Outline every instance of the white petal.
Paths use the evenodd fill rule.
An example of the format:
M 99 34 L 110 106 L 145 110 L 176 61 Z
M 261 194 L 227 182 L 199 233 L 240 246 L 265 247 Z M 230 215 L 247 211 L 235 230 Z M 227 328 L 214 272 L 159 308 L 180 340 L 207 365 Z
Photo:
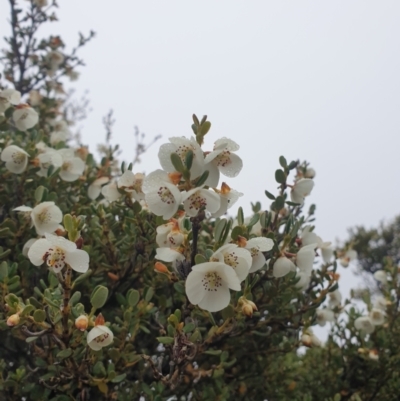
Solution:
M 222 263 L 216 262 L 205 262 L 192 267 L 192 271 L 202 272 L 204 273 L 215 272 L 221 277 L 223 281 L 227 283 L 228 287 L 236 291 L 240 291 L 241 289 L 240 282 L 236 274 L 232 268 Z
M 202 284 L 202 280 L 205 274 L 201 272 L 191 271 L 188 276 L 185 283 L 186 293 L 190 302 L 194 305 L 198 305 L 207 294 Z
M 212 188 L 216 188 L 218 186 L 220 175 L 219 169 L 217 167 L 214 163 L 209 163 L 204 166 L 204 170 L 208 170 L 209 174 L 207 179 L 203 185 L 208 186 Z
M 247 245 L 246 248 L 250 248 L 257 247 L 260 251 L 264 252 L 268 252 L 269 251 L 273 248 L 274 244 L 273 240 L 269 238 L 261 237 L 257 237 L 259 238 L 253 238 L 247 241 Z
M 84 273 L 88 270 L 89 266 L 89 256 L 87 252 L 83 250 L 77 249 L 75 251 L 69 252 L 66 253 L 65 262 L 69 264 L 73 270 L 74 270 L 80 273 Z
M 177 187 L 167 182 L 163 182 L 159 184 L 159 187 L 153 187 L 151 192 L 148 192 L 145 196 L 146 203 L 147 203 L 150 210 L 155 214 L 159 216 L 163 216 L 165 220 L 172 218 L 177 211 L 181 200 L 181 194 Z
M 282 277 L 286 275 L 295 267 L 293 263 L 286 257 L 284 256 L 280 256 L 275 262 L 273 266 L 273 276 L 277 278 Z
M 214 161 L 222 174 L 228 177 L 232 178 L 237 176 L 240 172 L 243 166 L 243 163 L 241 158 L 235 154 L 231 154 L 228 156 L 222 154 L 215 158 Z
M 225 137 L 224 137 L 215 141 L 214 145 L 214 149 L 225 149 L 232 152 L 232 151 L 236 151 L 240 149 L 240 147 L 237 143 L 230 139 Z
M 129 170 L 126 170 L 123 174 L 118 180 L 118 188 L 122 188 L 127 187 L 127 188 L 132 187 L 134 186 L 136 179 L 135 181 L 135 176 L 133 172 Z
M 159 169 L 152 172 L 145 177 L 143 181 L 142 187 L 142 191 L 146 194 L 150 192 L 153 192 L 155 188 L 159 187 L 162 183 L 166 182 L 171 183 L 171 182 L 168 175 L 169 174 L 164 171 Z
M 25 206 L 21 206 L 13 209 L 14 211 L 25 212 L 31 212 L 32 210 L 32 208 L 30 207 Z
M 221 310 L 228 306 L 231 299 L 229 289 L 224 282 L 218 289 L 217 291 L 210 291 L 202 300 L 198 305 L 201 309 L 207 310 L 211 312 L 216 312 Z
M 369 317 L 371 321 L 374 326 L 381 325 L 384 323 L 385 319 L 385 314 L 381 309 L 377 308 L 373 308 L 370 312 Z
M 39 239 L 33 244 L 32 244 L 28 252 L 28 257 L 33 265 L 38 266 L 39 266 L 44 263 L 43 257 L 48 251 L 52 244 L 46 239 Z
M 354 321 L 354 325 L 356 329 L 364 333 L 365 334 L 369 334 L 373 332 L 374 330 L 374 326 L 371 321 L 371 319 L 367 316 L 363 316 L 358 318 Z
M 107 200 L 110 202 L 116 201 L 123 195 L 118 192 L 117 186 L 114 182 L 103 186 L 101 190 L 101 192 L 106 199 Z
M 307 245 L 301 248 L 298 252 L 296 256 L 296 263 L 300 270 L 304 272 L 311 273 L 313 267 L 313 263 L 315 258 L 315 250 L 318 244 L 314 243 L 313 244 Z
M 86 340 L 89 347 L 96 351 L 100 350 L 102 348 L 111 344 L 113 340 L 113 335 L 112 331 L 106 326 L 100 325 L 99 326 L 95 326 L 88 334 Z M 98 342 L 96 338 L 103 336 L 107 337 Z
M 161 260 L 165 262 L 174 262 L 178 260 L 183 261 L 185 258 L 183 254 L 172 249 L 168 248 L 164 247 L 166 248 L 157 248 L 155 258 Z
M 323 260 L 325 264 L 330 263 L 331 260 L 333 256 L 334 252 L 333 248 L 329 247 L 320 247 Z
M 52 245 L 60 248 L 67 252 L 70 252 L 76 250 L 76 245 L 74 242 L 70 241 L 63 237 L 57 236 L 46 232 L 45 237 L 50 243 Z
M 16 128 L 21 131 L 25 131 L 31 128 L 32 128 L 38 123 L 39 117 L 37 113 L 33 108 L 29 107 L 23 107 L 25 108 L 21 108 L 14 110 L 13 114 L 13 118 Z
M 28 253 L 31 247 L 38 239 L 37 238 L 33 238 L 29 240 L 24 244 L 22 251 L 22 254 L 26 257 L 28 257 Z M 43 263 L 43 260 L 42 261 Z

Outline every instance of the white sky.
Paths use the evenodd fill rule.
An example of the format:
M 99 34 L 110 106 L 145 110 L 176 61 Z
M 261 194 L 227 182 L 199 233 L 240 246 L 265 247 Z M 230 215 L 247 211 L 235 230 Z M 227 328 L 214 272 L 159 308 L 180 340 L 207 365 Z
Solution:
M 240 144 L 239 154 L 244 161 L 244 168 L 238 178 L 225 180 L 231 187 L 246 194 L 239 203 L 249 212 L 250 201 L 260 200 L 264 208 L 270 207 L 263 190 L 275 191 L 274 170 L 279 167 L 278 157 L 307 159 L 317 171 L 316 186 L 307 203 L 317 203 L 317 232 L 326 241 L 347 237 L 347 228 L 357 225 L 375 226 L 383 219 L 390 219 L 399 213 L 399 179 L 395 164 L 399 154 L 400 106 L 400 2 L 396 1 L 250 1 L 138 1 L 60 0 L 59 22 L 52 25 L 51 34 L 60 34 L 69 45 L 73 44 L 79 31 L 95 30 L 98 36 L 80 52 L 87 63 L 76 86 L 81 94 L 88 88 L 93 111 L 83 125 L 83 139 L 93 149 L 105 137 L 101 118 L 113 107 L 117 121 L 112 142 L 122 144 L 124 160 L 131 161 L 134 153 L 133 128 L 135 124 L 150 137 L 162 133 L 160 144 L 172 136 L 190 136 L 191 114 L 207 114 L 213 125 L 208 138 L 210 148 L 214 140 L 226 135 Z M 159 167 L 156 145 L 145 157 L 138 170 L 149 172 Z M 9 2 L 0 2 L 0 37 L 8 33 L 10 27 L 4 23 Z

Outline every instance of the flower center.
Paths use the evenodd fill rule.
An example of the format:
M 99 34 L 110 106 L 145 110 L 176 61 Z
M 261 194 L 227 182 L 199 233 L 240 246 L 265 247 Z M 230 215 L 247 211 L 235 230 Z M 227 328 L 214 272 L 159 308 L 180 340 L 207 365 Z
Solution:
M 220 286 L 221 288 L 222 284 L 222 278 L 215 272 L 208 272 L 204 277 L 202 280 L 202 284 L 204 288 L 205 291 L 217 291 Z
M 217 156 L 215 160 L 217 161 L 217 166 L 221 166 L 224 167 L 229 164 L 231 163 L 230 154 L 230 152 L 228 151 L 223 151 L 222 153 Z
M 186 155 L 189 150 L 195 150 L 191 147 L 186 145 L 182 145 L 178 147 L 175 152 L 176 152 L 183 162 L 185 161 Z
M 38 219 L 40 223 L 47 223 L 51 221 L 51 212 L 50 214 L 48 210 L 44 210 L 38 215 Z
M 258 255 L 259 253 L 259 248 L 257 247 L 252 247 L 250 250 L 251 256 L 253 257 Z
M 71 162 L 67 161 L 65 162 L 64 162 L 62 166 L 62 170 L 66 171 L 70 170 L 72 166 Z
M 22 164 L 24 162 L 26 155 L 24 153 L 20 152 L 15 152 L 13 153 L 12 154 L 12 159 L 14 164 Z
M 51 267 L 57 270 L 61 270 L 65 265 L 65 260 L 66 256 L 64 250 L 58 247 L 53 247 L 55 248 L 49 248 L 48 253 L 47 251 L 43 258 L 49 267 Z
M 226 264 L 234 268 L 236 268 L 239 263 L 238 262 L 238 258 L 235 254 L 234 252 L 230 253 L 225 253 L 224 256 L 224 260 L 225 264 Z
M 173 195 L 170 190 L 166 187 L 165 186 L 163 187 L 159 187 L 157 193 L 163 203 L 171 204 L 175 203 L 175 200 Z
M 102 343 L 110 336 L 109 333 L 104 333 L 100 335 L 93 340 L 97 342 L 95 343 Z
M 189 197 L 189 209 L 195 209 L 197 210 L 201 208 L 201 207 L 205 207 L 207 206 L 207 202 L 205 198 L 200 195 L 199 192 L 197 192 L 195 193 Z

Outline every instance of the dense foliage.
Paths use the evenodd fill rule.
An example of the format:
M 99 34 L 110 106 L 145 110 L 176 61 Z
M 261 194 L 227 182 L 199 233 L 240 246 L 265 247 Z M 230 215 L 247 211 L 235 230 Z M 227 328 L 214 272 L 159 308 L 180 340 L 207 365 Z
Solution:
M 242 194 L 221 180 L 221 174 L 232 180 L 243 168 L 238 144 L 228 138 L 216 138 L 214 149 L 203 149 L 204 137 L 213 135 L 209 120 L 192 116 L 191 136 L 171 138 L 159 147 L 160 168 L 146 175 L 132 171 L 146 147 L 140 137 L 132 164 L 117 161 L 118 148 L 104 143 L 100 162 L 83 144 L 72 141 L 73 122 L 84 113 L 84 104 L 76 106 L 65 93 L 65 78 L 77 79 L 76 67 L 83 64 L 75 53 L 95 34 L 80 38 L 78 46 L 68 53 L 60 36 L 38 39 L 39 26 L 56 21 L 56 4 L 46 0 L 10 1 L 11 31 L 2 59 L 4 73 L 0 85 L 0 135 L 1 153 L 0 178 L 0 328 L 3 338 L 0 350 L 0 398 L 6 400 L 194 400 L 397 400 L 399 345 L 397 262 L 388 253 L 377 259 L 382 295 L 371 300 L 367 290 L 361 295 L 366 306 L 359 312 L 352 300 L 343 301 L 338 286 L 337 262 L 347 265 L 356 258 L 355 245 L 336 250 L 315 233 L 314 220 L 315 206 L 304 208 L 305 197 L 311 194 L 315 172 L 307 163 L 280 158 L 275 175 L 276 183 L 265 191 L 270 207 L 263 211 L 260 202 L 253 203 L 253 215 L 245 219 L 242 208 L 232 207 Z M 323 346 L 311 326 L 331 324 L 330 337 Z M 105 119 L 108 137 L 112 117 Z

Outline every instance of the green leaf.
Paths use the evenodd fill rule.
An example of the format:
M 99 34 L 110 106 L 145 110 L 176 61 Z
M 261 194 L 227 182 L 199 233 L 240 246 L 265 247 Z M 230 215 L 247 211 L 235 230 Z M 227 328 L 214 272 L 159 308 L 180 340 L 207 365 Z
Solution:
M 34 311 L 33 317 L 35 321 L 35 322 L 39 323 L 43 322 L 46 318 L 46 314 L 44 310 L 38 309 Z
M 271 200 L 275 200 L 275 196 L 271 193 L 266 190 L 265 191 L 265 195 Z
M 258 214 L 254 214 L 249 223 L 249 224 L 246 226 L 250 228 L 252 227 L 258 222 L 260 218 L 260 214 L 256 213 Z
M 27 305 L 22 311 L 20 314 L 21 317 L 30 315 L 31 312 L 35 310 L 35 307 L 32 305 Z
M 286 175 L 283 170 L 279 169 L 275 171 L 275 180 L 280 184 L 284 184 L 286 181 Z
M 72 349 L 68 348 L 57 353 L 56 356 L 59 359 L 64 359 L 70 357 L 72 354 Z
M 44 186 L 39 186 L 35 191 L 35 200 L 38 202 L 42 202 L 42 199 L 43 201 L 46 195 L 47 195 L 48 191 Z
M 103 307 L 107 300 L 108 296 L 108 290 L 106 287 L 99 285 L 93 291 L 91 296 L 90 301 L 93 307 L 96 309 Z
M 285 198 L 284 200 L 283 196 L 278 196 L 271 206 L 272 209 L 277 212 L 281 210 L 284 206 L 285 204 Z
M 206 121 L 202 123 L 199 130 L 199 133 L 201 136 L 205 136 L 209 131 L 211 127 L 211 123 L 208 121 Z
M 237 219 L 238 221 L 238 225 L 240 225 L 240 226 L 244 224 L 244 218 L 243 209 L 244 208 L 240 207 L 238 209 Z
M 154 294 L 154 289 L 151 287 L 149 287 L 147 291 L 145 297 L 145 301 L 149 303 L 152 298 Z
M 213 356 L 217 356 L 221 355 L 222 351 L 223 350 L 208 350 L 202 353 L 204 354 L 213 355 Z
M 280 156 L 279 158 L 279 162 L 281 166 L 285 169 L 287 168 L 287 162 L 284 156 Z
M 69 301 L 69 304 L 73 306 L 80 301 L 81 297 L 81 292 L 77 291 L 71 296 L 71 297 Z
M 3 261 L 0 265 L 0 281 L 4 281 L 4 279 L 8 277 L 8 263 L 5 261 Z
M 133 289 L 130 289 L 127 294 L 127 299 L 129 306 L 133 307 L 136 306 L 139 301 L 140 297 L 140 295 L 138 291 Z
M 173 165 L 176 171 L 182 173 L 182 175 L 185 171 L 185 168 L 183 164 L 181 159 L 177 153 L 171 153 L 170 158 Z
M 113 379 L 110 381 L 113 383 L 119 383 L 125 379 L 126 377 L 126 373 L 124 373 L 122 374 L 117 376 Z
M 207 260 L 203 255 L 199 254 L 198 253 L 195 257 L 195 264 L 197 265 L 202 263 L 206 263 L 207 261 Z
M 196 327 L 196 325 L 192 322 L 187 324 L 183 327 L 183 332 L 186 333 L 192 332 Z
M 220 242 L 223 232 L 227 224 L 227 220 L 225 219 L 220 219 L 216 225 L 214 231 L 214 237 L 216 242 Z
M 207 170 L 205 170 L 201 176 L 197 179 L 195 186 L 198 187 L 199 187 L 204 184 L 207 179 L 209 175 L 209 171 Z
M 231 237 L 235 242 L 238 238 L 238 236 L 243 236 L 244 231 L 243 227 L 239 226 L 235 226 L 237 227 L 234 227 L 231 233 Z
M 185 159 L 186 168 L 189 170 L 191 169 L 193 161 L 193 151 L 191 150 L 189 150 L 186 152 Z
M 159 343 L 167 345 L 175 343 L 174 342 L 174 338 L 172 337 L 168 337 L 164 336 L 162 337 L 158 337 L 156 338 L 158 342 L 161 342 Z

